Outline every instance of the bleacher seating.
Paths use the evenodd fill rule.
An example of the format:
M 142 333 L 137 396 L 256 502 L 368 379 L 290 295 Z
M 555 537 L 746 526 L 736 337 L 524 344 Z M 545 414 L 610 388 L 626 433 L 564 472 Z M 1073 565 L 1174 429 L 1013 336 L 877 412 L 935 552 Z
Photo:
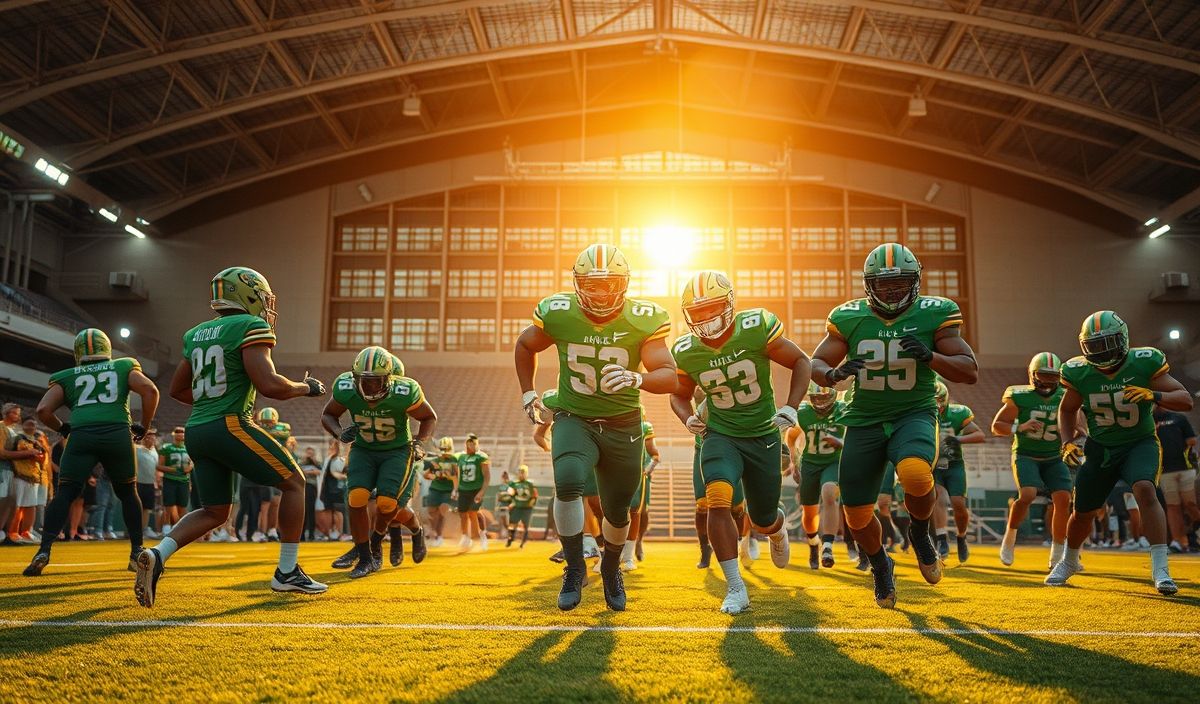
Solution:
M 73 332 L 88 326 L 79 312 L 54 298 L 22 288 L 16 288 L 6 284 L 0 284 L 0 306 L 19 314 L 61 329 Z

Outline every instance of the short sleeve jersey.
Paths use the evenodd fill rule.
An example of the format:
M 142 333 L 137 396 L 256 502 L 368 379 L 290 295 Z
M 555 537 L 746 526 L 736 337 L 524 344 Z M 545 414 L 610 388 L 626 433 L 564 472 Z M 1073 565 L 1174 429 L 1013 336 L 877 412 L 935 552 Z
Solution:
M 655 432 L 651 423 L 643 419 L 641 426 L 642 427 L 643 443 L 643 469 L 649 466 L 651 460 L 651 456 L 645 448 L 645 441 L 655 437 Z
M 963 434 L 968 425 L 974 420 L 974 415 L 971 409 L 963 404 L 948 404 L 946 411 L 938 413 L 938 418 L 941 434 L 956 437 Z M 950 461 L 960 461 L 963 457 L 961 449 L 957 444 L 944 446 L 942 453 L 943 459 Z
M 499 488 L 499 492 L 497 496 L 498 503 L 503 506 L 510 506 L 513 502 L 513 496 L 512 492 L 514 483 L 510 481 L 501 484 Z
M 1133 442 L 1155 434 L 1155 424 L 1152 414 L 1154 402 L 1129 403 L 1123 399 L 1123 389 L 1128 386 L 1149 387 L 1154 379 L 1170 371 L 1164 353 L 1153 347 L 1138 347 L 1130 349 L 1124 362 L 1111 375 L 1103 373 L 1081 356 L 1074 357 L 1062 366 L 1062 383 L 1082 396 L 1082 406 L 1087 420 L 1089 436 L 1104 445 L 1112 446 Z
M 256 391 L 242 361 L 242 349 L 259 344 L 274 346 L 276 339 L 273 329 L 263 319 L 247 314 L 237 314 L 215 318 L 193 327 L 183 337 L 183 354 L 191 366 L 193 407 L 187 423 L 189 427 L 215 421 L 230 415 L 250 418 L 255 401 Z
M 76 429 L 88 426 L 112 424 L 130 424 L 128 377 L 132 371 L 140 371 L 140 364 L 134 358 L 120 358 L 84 364 L 59 371 L 50 377 L 50 385 L 58 385 L 63 389 L 65 404 L 71 410 L 70 423 Z
M 277 441 L 280 445 L 284 445 L 291 436 L 291 428 L 290 424 L 282 422 L 278 422 L 262 428 Z
M 913 335 L 932 350 L 936 333 L 944 328 L 962 325 L 963 319 L 957 303 L 949 299 L 933 296 L 919 296 L 909 308 L 892 320 L 885 320 L 872 311 L 866 298 L 852 300 L 834 309 L 828 316 L 827 331 L 831 336 L 845 341 L 848 347 L 847 359 L 862 359 L 866 365 L 855 378 L 852 395 L 845 411 L 839 420 L 848 426 L 865 426 L 895 420 L 917 410 L 936 410 L 935 391 L 936 374 L 929 366 L 918 362 L 902 349 L 899 337 Z
M 489 460 L 487 453 L 479 452 L 469 454 L 464 452 L 459 454 L 458 458 L 459 474 L 459 490 L 477 490 L 483 487 L 483 474 L 482 470 L 483 464 Z
M 636 388 L 627 388 L 615 394 L 604 393 L 599 387 L 602 368 L 609 364 L 618 364 L 630 370 L 637 370 L 641 364 L 640 352 L 643 344 L 649 341 L 666 338 L 670 331 L 669 315 L 663 308 L 652 302 L 627 298 L 621 311 L 613 320 L 598 324 L 584 314 L 574 293 L 559 293 L 541 300 L 535 311 L 533 321 L 554 341 L 559 355 L 558 409 L 587 418 L 607 418 L 638 411 L 640 394 Z
M 513 506 L 516 508 L 532 508 L 536 502 L 534 485 L 528 481 L 517 481 L 510 484 L 513 490 Z
M 1018 411 L 1016 421 L 1018 426 L 1030 420 L 1039 420 L 1045 425 L 1040 433 L 1014 431 L 1013 450 L 1025 455 L 1036 457 L 1056 457 L 1061 451 L 1061 441 L 1058 433 L 1057 418 L 1058 407 L 1065 392 L 1061 384 L 1056 391 L 1049 396 L 1040 395 L 1031 385 L 1015 385 L 1007 387 L 1002 399 L 1012 403 Z
M 453 477 L 457 474 L 459 466 L 457 453 L 450 455 L 438 455 L 425 461 L 425 470 L 433 472 L 434 476 L 429 487 L 431 491 L 449 492 L 453 490 Z
M 169 443 L 162 446 L 159 453 L 164 463 L 171 471 L 162 473 L 165 479 L 184 482 L 189 481 L 189 476 L 184 471 L 184 467 L 190 460 L 185 445 Z
M 351 372 L 344 372 L 334 380 L 333 399 L 347 409 L 358 429 L 358 434 L 353 445 L 370 450 L 394 450 L 410 444 L 411 436 L 407 415 L 424 401 L 423 392 L 415 380 L 405 377 L 391 377 L 389 394 L 375 403 L 369 403 L 359 395 Z
M 737 312 L 733 322 L 733 332 L 721 347 L 714 349 L 693 333 L 687 333 L 676 340 L 672 348 L 679 376 L 690 379 L 707 394 L 708 415 L 707 426 L 720 433 L 735 437 L 760 437 L 776 430 L 772 420 L 776 411 L 770 375 L 770 362 L 766 347 L 783 334 L 783 326 L 773 313 L 760 308 Z
M 805 446 L 801 459 L 803 463 L 824 466 L 839 462 L 841 453 L 841 447 L 833 447 L 823 442 L 824 438 L 831 437 L 841 440 L 845 437 L 846 427 L 835 420 L 844 411 L 845 401 L 837 400 L 826 415 L 821 415 L 812 404 L 806 401 L 802 403 L 797 410 L 798 425 L 805 437 Z

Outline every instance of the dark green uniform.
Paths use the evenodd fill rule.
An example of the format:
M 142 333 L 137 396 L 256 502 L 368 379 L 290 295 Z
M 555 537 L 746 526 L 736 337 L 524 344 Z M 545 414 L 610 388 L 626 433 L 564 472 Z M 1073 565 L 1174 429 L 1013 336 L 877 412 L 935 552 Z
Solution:
M 1057 413 L 1065 388 L 1061 386 L 1051 396 L 1042 396 L 1030 385 L 1015 385 L 1007 387 L 1002 400 L 1011 402 L 1018 410 L 1016 425 L 1020 425 L 1032 419 L 1040 421 L 1045 425 L 1040 433 L 1014 431 L 1012 447 L 1012 469 L 1017 488 L 1032 487 L 1051 491 L 1071 491 L 1072 481 L 1070 470 L 1061 458 L 1061 445 L 1057 423 Z
M 812 404 L 806 401 L 800 405 L 797 414 L 799 427 L 805 434 L 805 445 L 800 464 L 801 481 L 800 486 L 801 504 L 810 506 L 817 505 L 820 501 L 821 487 L 827 483 L 836 483 L 838 478 L 838 464 L 841 454 L 841 447 L 831 447 L 823 442 L 824 437 L 832 437 L 838 440 L 843 440 L 847 428 L 834 420 L 845 410 L 845 402 L 838 399 L 826 414 L 821 415 Z
M 596 473 L 593 467 L 593 471 L 587 474 L 585 478 L 585 483 L 582 494 L 584 498 L 598 496 L 599 493 L 596 478 Z M 542 401 L 544 406 L 553 413 L 558 409 L 558 393 L 557 389 L 548 389 L 542 396 Z
M 415 475 L 412 459 L 412 440 L 407 415 L 424 401 L 423 393 L 418 383 L 410 378 L 394 376 L 389 379 L 389 393 L 377 402 L 368 402 L 358 394 L 352 372 L 344 372 L 333 383 L 333 399 L 346 408 L 358 430 L 347 460 L 347 486 L 349 490 L 360 489 L 377 492 L 377 496 L 394 497 L 401 506 L 411 498 L 412 480 Z
M 740 482 L 745 490 L 748 514 L 755 525 L 771 525 L 776 519 L 781 491 L 781 436 L 773 421 L 776 409 L 770 378 L 770 360 L 767 354 L 768 345 L 783 334 L 783 326 L 775 315 L 763 309 L 749 309 L 735 314 L 730 337 L 720 348 L 713 349 L 691 332 L 682 336 L 673 345 L 672 351 L 680 376 L 691 379 L 707 396 L 708 415 L 702 448 L 701 471 L 705 486 L 718 480 L 736 487 Z
M 838 420 L 847 426 L 845 444 L 839 464 L 839 481 L 843 503 L 848 506 L 864 506 L 876 503 L 887 463 L 899 464 L 904 458 L 918 458 L 932 466 L 937 456 L 937 429 L 935 393 L 936 374 L 903 351 L 898 338 L 911 334 L 933 350 L 935 334 L 943 328 L 962 325 L 963 320 L 957 304 L 948 299 L 934 296 L 918 296 L 911 306 L 893 320 L 885 320 L 873 312 L 865 298 L 851 300 L 830 312 L 827 324 L 828 334 L 845 341 L 848 347 L 847 359 L 863 359 L 867 365 L 856 377 L 848 405 Z
M 489 459 L 488 455 L 482 452 L 470 453 L 465 453 L 458 454 L 459 480 L 457 508 L 458 512 L 478 511 L 482 505 L 482 493 L 485 488 L 482 467 Z M 479 501 L 475 498 L 477 494 L 481 497 Z
M 629 505 L 640 480 L 643 445 L 639 390 L 630 387 L 612 395 L 600 389 L 601 369 L 612 362 L 634 371 L 641 366 L 640 352 L 644 343 L 665 338 L 670 332 L 669 314 L 655 303 L 627 298 L 621 311 L 612 320 L 598 325 L 584 314 L 574 293 L 560 293 L 541 300 L 534 314 L 534 321 L 556 344 L 560 362 L 552 447 L 556 497 L 562 501 L 572 501 L 583 496 L 589 475 L 595 473 L 604 517 L 615 527 L 627 524 Z
M 436 507 L 442 505 L 449 505 L 454 487 L 453 478 L 458 474 L 458 454 L 440 455 L 425 460 L 425 470 L 433 473 L 434 477 L 431 481 L 424 503 L 425 507 Z
M 961 446 L 955 443 L 946 443 L 942 447 L 934 473 L 935 483 L 946 488 L 948 495 L 965 497 L 967 485 L 965 467 Z M 941 436 L 957 437 L 963 434 L 968 426 L 974 419 L 974 414 L 968 406 L 957 404 L 948 404 L 946 411 L 938 413 L 939 431 Z
M 1130 348 L 1124 363 L 1110 375 L 1103 373 L 1080 356 L 1071 359 L 1062 367 L 1062 383 L 1081 395 L 1088 428 L 1088 438 L 1084 446 L 1085 458 L 1077 475 L 1075 489 L 1075 510 L 1081 513 L 1092 511 L 1101 507 L 1118 480 L 1124 480 L 1130 487 L 1142 479 L 1157 484 L 1161 469 L 1161 450 L 1152 413 L 1154 402 L 1129 403 L 1122 398 L 1125 386 L 1150 387 L 1153 379 L 1170 371 L 1164 354 L 1153 347 Z
M 163 473 L 162 493 L 164 506 L 172 506 L 187 507 L 190 489 L 190 475 L 183 470 L 190 460 L 185 445 L 177 445 L 169 443 L 162 446 L 159 452 L 164 459 L 164 464 L 170 471 Z
M 193 462 L 193 477 L 203 506 L 227 505 L 232 503 L 235 474 L 239 474 L 257 484 L 274 487 L 300 471 L 293 456 L 251 418 L 256 392 L 242 361 L 242 349 L 259 344 L 273 346 L 276 338 L 266 320 L 247 314 L 234 314 L 216 318 L 193 327 L 183 337 L 183 352 L 191 367 L 193 407 L 186 425 L 186 444 Z
M 49 385 L 60 385 L 64 394 L 64 404 L 71 410 L 70 423 L 72 428 L 60 464 L 60 479 L 81 483 L 86 482 L 97 463 L 102 464 L 111 481 L 116 485 L 136 482 L 136 463 L 134 446 L 130 432 L 129 393 L 128 377 L 132 371 L 140 371 L 140 364 L 134 358 L 119 358 L 88 363 L 60 371 L 50 376 Z
M 645 471 L 650 465 L 652 458 L 645 450 L 645 442 L 655 436 L 652 424 L 647 421 L 642 421 L 643 441 L 642 476 L 637 490 L 632 498 L 630 506 L 630 510 L 643 511 L 648 507 L 650 499 L 651 476 L 646 475 Z
M 509 525 L 515 525 L 522 522 L 528 527 L 536 501 L 534 485 L 528 481 L 518 481 L 510 483 L 512 503 L 509 513 Z
M 706 494 L 704 478 L 701 470 L 703 437 L 696 435 L 693 454 L 693 472 L 692 476 L 694 493 L 694 498 L 698 501 L 705 498 Z M 732 502 L 733 508 L 740 505 L 745 501 L 743 487 L 741 482 L 737 482 L 734 486 L 734 494 Z

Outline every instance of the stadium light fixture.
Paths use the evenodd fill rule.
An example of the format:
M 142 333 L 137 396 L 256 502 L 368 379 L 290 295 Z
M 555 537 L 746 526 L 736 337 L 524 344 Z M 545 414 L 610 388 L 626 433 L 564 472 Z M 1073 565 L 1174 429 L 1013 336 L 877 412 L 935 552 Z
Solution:
M 1148 227 L 1153 225 L 1159 221 L 1159 217 L 1152 217 L 1145 221 L 1143 226 Z
M 124 339 L 128 339 L 132 333 L 131 329 L 127 327 L 121 327 L 119 330 L 119 334 L 120 338 Z
M 1171 230 L 1171 226 L 1168 224 L 1163 224 L 1157 228 L 1149 233 L 1148 237 L 1151 239 L 1156 239 L 1160 237 L 1164 234 Z
M 422 104 L 419 96 L 413 94 L 403 99 L 402 106 L 402 115 L 408 117 L 420 117 Z
M 1168 338 L 1173 341 L 1177 341 L 1181 339 L 1181 331 L 1175 327 L 1168 332 Z
M 127 224 L 123 227 L 125 231 L 139 239 L 145 239 L 146 237 L 145 233 L 139 230 L 131 225 Z
M 96 212 L 102 217 L 112 223 L 116 223 L 118 220 L 118 215 L 104 207 L 102 207 Z
M 136 217 L 135 220 L 137 224 L 144 226 L 149 226 L 150 222 L 146 220 L 141 217 Z
M 35 169 L 42 173 L 60 186 L 65 186 L 69 180 L 69 175 L 66 171 L 55 165 L 50 163 L 44 158 L 39 157 L 34 164 Z

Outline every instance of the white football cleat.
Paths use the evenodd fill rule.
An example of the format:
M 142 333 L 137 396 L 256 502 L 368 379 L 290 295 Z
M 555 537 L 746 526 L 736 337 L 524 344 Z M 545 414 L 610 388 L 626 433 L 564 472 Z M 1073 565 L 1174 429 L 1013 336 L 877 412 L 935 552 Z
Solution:
M 777 568 L 783 569 L 788 566 L 790 559 L 790 551 L 789 538 L 786 530 L 781 529 L 778 534 L 783 536 L 781 540 L 768 540 L 772 562 Z
M 748 538 L 749 542 L 748 551 L 751 560 L 757 560 L 760 555 L 760 548 L 758 540 L 752 536 Z
M 630 571 L 638 569 L 638 566 L 635 560 L 630 559 L 624 560 L 621 564 L 621 569 L 624 571 Z
M 1069 564 L 1065 558 L 1057 563 L 1044 580 L 1045 584 L 1051 586 L 1064 586 L 1070 577 L 1080 571 L 1077 565 Z
M 750 603 L 747 590 L 744 584 L 736 588 L 732 587 L 728 589 L 727 594 L 719 610 L 724 614 L 735 615 L 750 610 Z
M 1005 566 L 1010 566 L 1013 564 L 1015 557 L 1015 545 L 1002 542 L 999 552 L 999 558 L 1001 563 Z
M 484 552 L 488 551 L 488 540 L 486 534 L 481 533 L 480 540 L 480 550 Z
M 748 568 L 753 564 L 754 558 L 751 556 L 749 546 L 751 540 L 748 536 L 741 539 L 739 546 L 739 554 L 742 566 Z

